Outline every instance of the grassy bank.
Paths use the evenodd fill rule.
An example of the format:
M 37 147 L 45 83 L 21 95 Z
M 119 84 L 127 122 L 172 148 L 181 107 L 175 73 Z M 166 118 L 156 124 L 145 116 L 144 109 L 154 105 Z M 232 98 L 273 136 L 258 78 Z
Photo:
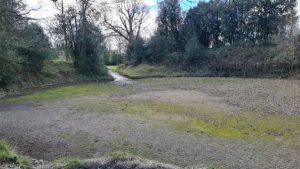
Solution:
M 97 95 L 97 96 L 105 94 L 110 94 L 126 92 L 125 90 L 120 91 L 122 90 L 118 87 L 107 83 L 102 83 L 98 84 L 83 84 L 79 85 L 63 86 L 50 89 L 43 91 L 39 91 L 31 93 L 33 94 L 24 95 L 19 97 L 15 97 L 7 98 L 0 100 L 0 103 L 7 103 L 12 104 L 28 102 L 43 101 L 47 101 L 59 99 L 65 99 L 83 96 L 90 96 Z
M 188 72 L 173 68 L 169 68 L 162 66 L 156 66 L 144 64 L 140 64 L 142 65 L 133 66 L 129 66 L 127 67 L 122 65 L 112 69 L 118 72 L 123 75 L 133 79 L 147 78 L 152 77 L 179 77 L 192 75 L 188 73 Z
M 35 75 L 31 74 L 25 75 L 20 76 L 17 80 L 10 84 L 5 88 L 0 88 L 0 95 L 8 94 L 11 95 L 22 93 L 24 91 L 28 92 L 30 89 L 34 89 L 45 88 L 67 84 L 87 82 L 109 81 L 113 79 L 104 71 L 102 75 L 98 76 L 88 77 L 77 73 L 72 63 L 65 62 L 59 61 L 47 61 L 41 73 Z
M 207 68 L 191 68 L 188 70 L 184 70 L 180 68 L 162 66 L 143 64 L 139 64 L 141 65 L 133 66 L 127 66 L 121 65 L 117 67 L 112 67 L 112 70 L 118 72 L 123 75 L 133 79 L 149 78 L 158 77 L 243 77 L 266 78 L 290 78 L 299 79 L 300 77 L 300 72 L 299 70 L 292 72 L 272 72 L 260 72 L 254 73 L 256 72 L 250 72 L 246 70 L 245 71 L 223 70 L 211 70 Z
M 3 141 L 0 141 L 0 165 L 3 164 L 7 164 L 12 163 L 17 165 L 22 169 L 33 169 L 33 162 L 28 158 L 22 155 L 18 154 L 14 151 L 12 149 L 9 144 Z

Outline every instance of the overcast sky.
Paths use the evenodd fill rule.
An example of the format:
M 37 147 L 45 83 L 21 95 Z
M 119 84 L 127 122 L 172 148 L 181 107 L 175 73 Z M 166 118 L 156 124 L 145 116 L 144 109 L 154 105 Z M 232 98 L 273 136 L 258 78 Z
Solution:
M 42 19 L 38 21 L 43 27 L 47 28 L 47 26 L 49 22 L 49 20 L 53 19 L 55 14 L 59 12 L 57 10 L 55 7 L 54 3 L 50 0 L 24 0 L 27 5 L 27 8 L 31 9 L 32 8 L 36 9 L 39 8 L 39 10 L 31 12 L 29 16 L 38 19 Z M 150 7 L 150 11 L 149 16 L 147 19 L 146 27 L 149 29 L 143 34 L 150 34 L 155 30 L 156 26 L 155 20 L 157 16 L 157 0 L 144 0 L 145 4 Z M 196 2 L 194 3 L 190 3 L 189 4 L 187 0 L 183 2 L 182 1 L 181 6 L 183 10 L 186 10 L 196 5 L 198 0 L 193 0 Z M 74 3 L 77 1 L 75 0 L 64 0 L 65 3 L 70 4 Z M 300 15 L 300 0 L 296 0 L 298 1 L 298 5 L 297 10 L 298 8 L 298 12 Z M 107 0 L 106 1 L 110 2 L 113 0 Z M 103 0 L 98 0 L 101 1 L 105 1 Z
M 34 12 L 33 11 L 31 15 L 37 17 L 53 17 L 53 15 L 58 11 L 56 11 L 54 3 L 50 0 L 25 0 L 25 2 L 28 6 L 28 8 L 38 8 L 43 7 L 38 11 Z M 144 0 L 145 4 L 150 7 L 151 7 L 152 10 L 157 10 L 157 1 L 161 1 L 159 0 Z M 194 0 L 194 3 L 188 2 L 186 1 L 181 3 L 181 5 L 184 10 L 188 9 L 192 6 L 196 5 L 198 0 Z M 75 0 L 65 0 L 65 3 L 70 4 L 71 4 L 77 1 Z M 106 0 L 108 2 L 112 0 Z M 104 0 L 100 0 L 98 1 L 102 1 Z
M 40 10 L 34 11 L 30 13 L 30 17 L 36 18 L 42 20 L 39 20 L 45 28 L 47 26 L 47 22 L 52 19 L 57 12 L 58 12 L 54 4 L 51 0 L 24 0 L 27 5 L 27 8 L 32 9 L 30 8 L 38 9 Z M 155 20 L 157 16 L 157 0 L 144 0 L 145 4 L 150 7 L 150 11 L 149 16 L 147 19 L 147 24 L 150 29 L 155 29 Z M 186 10 L 195 5 L 197 4 L 195 3 L 188 3 L 186 2 L 181 4 L 182 8 Z M 74 3 L 77 1 L 75 0 L 65 0 L 65 3 L 70 4 Z M 108 1 L 112 1 L 110 0 L 105 0 Z

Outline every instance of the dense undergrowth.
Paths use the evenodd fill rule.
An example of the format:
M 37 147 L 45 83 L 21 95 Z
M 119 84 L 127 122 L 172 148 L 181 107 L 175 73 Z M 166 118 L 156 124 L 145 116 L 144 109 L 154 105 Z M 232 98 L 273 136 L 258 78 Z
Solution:
M 22 169 L 33 169 L 33 162 L 28 158 L 13 151 L 9 144 L 3 141 L 0 141 L 0 164 L 5 164 L 12 163 L 16 164 Z

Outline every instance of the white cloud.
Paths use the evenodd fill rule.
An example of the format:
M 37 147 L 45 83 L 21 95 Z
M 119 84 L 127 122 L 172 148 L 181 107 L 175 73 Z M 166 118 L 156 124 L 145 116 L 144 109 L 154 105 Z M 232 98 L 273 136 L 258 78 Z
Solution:
M 26 5 L 27 3 L 27 8 L 30 9 L 39 9 L 31 12 L 30 12 L 29 16 L 38 19 L 45 19 L 53 17 L 54 15 L 57 11 L 53 2 L 49 0 L 38 1 L 34 0 L 25 0 Z
M 157 0 L 144 0 L 144 3 L 148 6 L 157 6 Z
M 57 9 L 53 1 L 49 0 L 24 0 L 25 4 L 27 4 L 27 9 L 39 9 L 33 11 L 29 14 L 29 18 L 30 17 L 37 19 L 40 24 L 47 30 L 49 23 L 59 11 Z M 143 0 L 145 4 L 151 8 L 149 15 L 147 18 L 146 26 L 147 28 L 145 32 L 144 33 L 148 35 L 145 37 L 149 37 L 149 35 L 153 33 L 156 28 L 156 22 L 155 22 L 157 14 L 157 0 Z M 64 0 L 65 5 L 71 5 L 77 2 L 75 1 L 77 0 Z M 111 2 L 114 0 L 97 0 L 100 2 L 106 1 L 107 2 Z M 58 0 L 57 4 L 61 2 L 61 0 Z
M 298 6 L 297 7 L 298 15 L 300 15 L 300 0 L 297 0 L 297 4 Z
M 156 10 L 151 10 L 148 15 L 149 15 L 147 19 L 147 22 L 145 24 L 148 30 L 148 34 L 146 35 L 146 39 L 147 38 L 154 33 L 154 32 L 157 28 L 156 19 L 158 15 L 158 11 Z

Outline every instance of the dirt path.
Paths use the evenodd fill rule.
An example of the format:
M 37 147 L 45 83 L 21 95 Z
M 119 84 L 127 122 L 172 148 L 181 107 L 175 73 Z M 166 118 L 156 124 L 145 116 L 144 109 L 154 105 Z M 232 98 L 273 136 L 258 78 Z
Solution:
M 257 100 L 267 100 L 260 103 L 263 111 L 268 106 L 272 96 L 273 103 L 280 103 L 284 105 L 276 105 L 267 113 L 280 114 L 281 107 L 289 104 L 288 116 L 299 117 L 298 102 L 300 94 L 295 91 L 300 89 L 299 81 L 280 81 L 284 89 L 280 94 L 269 91 L 264 91 L 252 88 L 246 90 L 248 82 L 236 83 L 236 81 L 213 82 L 202 79 L 176 78 L 172 79 L 155 79 L 141 80 L 129 86 L 117 85 L 118 90 L 125 91 L 120 93 L 109 93 L 101 95 L 96 94 L 70 98 L 62 98 L 44 101 L 32 101 L 10 104 L 0 104 L 0 139 L 8 140 L 24 153 L 38 159 L 51 160 L 67 156 L 74 156 L 84 158 L 101 157 L 116 151 L 126 152 L 143 157 L 184 167 L 189 166 L 225 168 L 280 168 L 285 169 L 300 168 L 300 155 L 298 147 L 291 148 L 276 142 L 257 139 L 244 139 L 220 137 L 203 133 L 195 133 L 191 130 L 179 130 L 169 123 L 184 118 L 190 112 L 179 109 L 173 110 L 174 106 L 183 105 L 194 108 L 200 111 L 199 107 L 212 107 L 217 111 L 229 110 L 235 113 L 242 113 L 251 109 L 246 103 L 257 91 L 261 95 Z M 113 73 L 118 82 L 130 81 Z M 262 80 L 258 86 L 265 87 L 266 82 Z M 267 83 L 275 84 L 279 82 L 274 80 Z M 267 92 L 269 100 L 263 98 Z M 157 107 L 153 103 L 157 103 L 161 107 Z M 255 100 L 251 104 L 256 105 Z M 258 82 L 253 82 L 254 86 Z
M 114 78 L 114 81 L 129 81 L 131 80 L 123 76 L 118 73 L 114 72 L 111 70 L 109 70 L 109 74 Z
M 119 85 L 128 85 L 136 83 L 132 80 L 123 76 L 120 74 L 116 72 L 114 72 L 111 70 L 108 71 L 108 72 L 111 76 L 112 77 L 114 78 L 114 84 Z

